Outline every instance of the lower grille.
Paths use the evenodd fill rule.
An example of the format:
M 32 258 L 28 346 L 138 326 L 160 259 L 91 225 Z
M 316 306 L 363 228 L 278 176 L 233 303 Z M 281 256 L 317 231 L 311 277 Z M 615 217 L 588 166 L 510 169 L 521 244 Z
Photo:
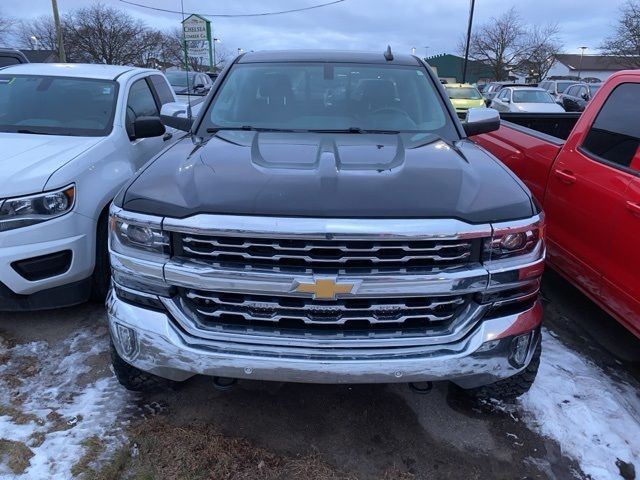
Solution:
M 310 299 L 297 297 L 235 294 L 192 290 L 182 290 L 181 295 L 182 305 L 202 323 L 210 326 L 219 325 L 230 325 L 276 329 L 301 330 L 309 332 L 325 330 L 344 331 L 407 330 L 437 326 L 447 327 L 469 303 L 469 296 L 459 296 L 372 299 L 362 298 L 319 302 Z

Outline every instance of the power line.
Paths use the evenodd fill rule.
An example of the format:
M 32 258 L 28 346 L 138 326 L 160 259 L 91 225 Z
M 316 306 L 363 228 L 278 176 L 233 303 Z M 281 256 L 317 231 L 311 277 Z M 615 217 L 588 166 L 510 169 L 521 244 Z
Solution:
M 190 15 L 195 14 L 207 17 L 229 18 L 246 17 L 255 17 L 277 15 L 298 12 L 315 9 L 340 3 L 341 3 L 347 0 L 334 0 L 334 1 L 302 8 L 281 11 L 257 13 L 245 14 L 210 14 L 197 12 L 184 12 L 185 14 Z M 126 0 L 120 0 L 120 2 L 138 7 L 167 13 L 182 14 L 182 11 L 173 10 L 154 7 Z

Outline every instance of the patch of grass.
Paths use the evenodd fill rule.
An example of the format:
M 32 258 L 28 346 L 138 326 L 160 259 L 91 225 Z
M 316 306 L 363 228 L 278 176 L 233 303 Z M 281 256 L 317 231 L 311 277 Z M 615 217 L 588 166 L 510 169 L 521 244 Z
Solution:
M 316 452 L 297 457 L 288 457 L 254 446 L 248 440 L 223 436 L 213 426 L 205 424 L 174 425 L 162 417 L 156 417 L 133 426 L 129 433 L 130 444 L 116 452 L 109 464 L 97 471 L 83 472 L 88 480 L 117 480 L 123 478 L 139 480 L 156 480 L 171 479 L 192 480 L 206 479 L 251 480 L 255 479 L 268 480 L 304 479 L 309 480 L 355 480 L 354 476 L 342 472 L 330 465 Z M 405 476 L 397 477 L 387 476 L 389 480 L 398 478 L 409 479 Z
M 48 428 L 47 433 L 51 433 L 55 432 L 68 430 L 74 427 L 82 420 L 82 416 L 78 415 L 75 419 L 69 418 L 65 418 L 55 410 L 54 410 L 48 414 L 46 418 L 50 424 Z
M 71 473 L 74 477 L 93 473 L 93 469 L 91 467 L 98 459 L 100 455 L 104 450 L 104 445 L 98 436 L 93 436 L 86 439 L 82 442 L 82 446 L 85 448 L 85 452 L 79 460 L 71 469 Z
M 46 437 L 46 433 L 44 432 L 38 431 L 32 433 L 29 438 L 30 439 L 29 446 L 35 448 L 39 447 L 43 444 Z
M 8 466 L 14 474 L 22 474 L 29 467 L 31 458 L 35 455 L 28 446 L 22 442 L 15 441 L 4 439 L 0 439 L 0 459 L 8 465 Z
M 12 422 L 19 425 L 23 425 L 32 422 L 33 422 L 42 426 L 43 422 L 40 418 L 35 415 L 30 413 L 26 413 L 14 407 L 6 405 L 0 405 L 0 416 L 6 416 L 10 417 Z

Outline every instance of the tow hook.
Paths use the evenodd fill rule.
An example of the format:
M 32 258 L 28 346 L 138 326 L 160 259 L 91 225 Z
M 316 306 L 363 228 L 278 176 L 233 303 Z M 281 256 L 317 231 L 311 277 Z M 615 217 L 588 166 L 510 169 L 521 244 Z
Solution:
M 237 379 L 233 378 L 223 377 L 219 377 L 215 376 L 217 377 L 213 377 L 213 383 L 215 388 L 220 391 L 227 391 L 232 389 L 237 382 Z
M 414 393 L 424 395 L 428 394 L 432 390 L 433 386 L 432 382 L 429 381 L 425 382 L 410 382 L 408 385 L 410 390 Z

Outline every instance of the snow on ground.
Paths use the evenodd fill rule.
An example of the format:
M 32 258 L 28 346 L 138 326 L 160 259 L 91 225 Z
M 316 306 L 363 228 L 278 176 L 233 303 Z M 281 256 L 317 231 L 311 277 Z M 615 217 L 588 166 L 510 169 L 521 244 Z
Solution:
M 107 450 L 113 449 L 122 442 L 132 397 L 119 386 L 110 371 L 105 367 L 108 343 L 105 327 L 78 330 L 61 344 L 50 345 L 44 342 L 0 346 L 0 442 L 4 441 L 5 449 L 0 448 L 0 478 L 22 479 L 49 478 L 62 479 L 71 478 L 71 470 L 85 452 L 88 440 L 98 439 Z M 13 464 L 6 445 L 15 446 L 19 441 L 19 456 L 13 451 Z
M 640 400 L 638 393 L 640 386 L 631 380 L 627 383 L 613 380 L 598 367 L 566 347 L 548 331 L 543 330 L 543 351 L 539 373 L 530 392 L 521 398 L 520 405 L 525 410 L 524 419 L 528 425 L 543 435 L 555 439 L 560 445 L 564 453 L 578 461 L 584 472 L 599 480 L 620 479 L 619 469 L 616 465 L 617 459 L 634 464 L 636 472 L 640 471 Z

